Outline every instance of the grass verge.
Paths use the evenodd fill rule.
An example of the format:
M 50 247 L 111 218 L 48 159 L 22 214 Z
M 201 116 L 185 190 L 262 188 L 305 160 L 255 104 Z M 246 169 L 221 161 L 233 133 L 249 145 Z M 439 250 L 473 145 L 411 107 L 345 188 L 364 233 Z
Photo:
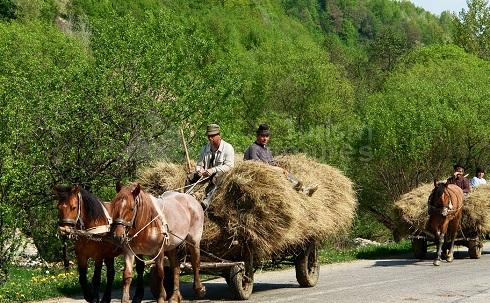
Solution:
M 72 268 L 69 272 L 65 273 L 62 268 L 54 269 L 37 269 L 18 267 L 14 267 L 10 271 L 9 280 L 4 284 L 0 286 L 0 302 L 23 302 L 36 301 L 63 296 L 73 296 L 81 293 L 80 287 L 78 283 L 78 275 L 76 269 Z M 327 244 L 320 252 L 319 259 L 322 264 L 327 264 L 345 262 L 361 259 L 375 259 L 393 255 L 406 253 L 411 250 L 410 241 L 403 241 L 399 243 L 390 243 L 379 245 L 370 245 L 354 248 L 338 249 Z M 118 264 L 116 268 L 116 277 L 114 285 L 115 289 L 122 286 L 120 271 L 118 268 L 122 268 L 121 260 L 118 260 Z M 102 271 L 102 280 L 105 280 L 105 271 Z M 186 280 L 191 279 L 189 275 L 182 278 Z M 106 286 L 102 285 L 101 289 Z

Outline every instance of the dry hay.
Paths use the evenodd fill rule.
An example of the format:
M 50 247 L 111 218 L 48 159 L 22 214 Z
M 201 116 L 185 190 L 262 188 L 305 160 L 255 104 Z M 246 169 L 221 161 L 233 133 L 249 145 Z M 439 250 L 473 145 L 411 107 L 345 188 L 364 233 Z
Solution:
M 220 185 L 214 197 L 208 212 L 201 244 L 202 248 L 228 260 L 243 260 L 242 256 L 248 253 L 244 250 L 252 249 L 259 259 L 267 258 L 282 253 L 311 239 L 320 240 L 348 231 L 354 218 L 357 202 L 352 182 L 337 169 L 317 162 L 303 155 L 278 157 L 280 164 L 290 167 L 291 173 L 306 184 L 318 184 L 319 188 L 311 198 L 294 190 L 280 168 L 254 161 L 242 161 L 237 155 L 235 168 L 221 178 Z M 180 187 L 185 177 L 185 167 L 163 162 L 146 170 L 151 172 L 140 173 L 140 183 L 154 194 L 160 194 L 171 186 Z M 157 186 L 162 180 L 167 185 Z M 142 175 L 148 176 L 142 179 Z
M 398 213 L 404 220 L 415 228 L 421 230 L 425 230 L 428 219 L 427 210 L 427 204 L 428 198 L 434 187 L 432 183 L 430 184 L 424 184 L 401 196 L 399 200 L 394 203 L 395 209 Z
M 490 232 L 490 185 L 481 185 L 474 189 L 468 197 L 464 202 L 463 211 L 462 222 L 463 230 L 474 230 L 480 233 L 486 234 Z
M 309 236 L 320 239 L 348 232 L 351 227 L 356 212 L 357 200 L 353 182 L 348 178 L 337 168 L 324 164 L 318 162 L 302 154 L 298 155 L 290 155 L 278 157 L 277 160 L 280 165 L 285 163 L 291 173 L 306 185 L 318 185 L 318 189 L 312 196 L 301 200 L 308 202 L 303 205 L 309 217 L 310 222 L 303 221 L 306 225 L 304 229 Z M 299 195 L 304 198 L 304 195 Z
M 295 191 L 282 173 L 280 169 L 266 164 L 254 161 L 243 161 L 235 166 L 233 170 L 223 177 L 219 188 L 215 195 L 210 208 L 210 212 L 215 220 L 219 221 L 225 232 L 222 243 L 228 245 L 237 240 L 243 246 L 252 247 L 253 251 L 260 257 L 282 251 L 286 246 L 300 243 L 306 239 L 299 235 L 294 238 L 290 236 L 291 231 L 300 229 L 299 223 L 305 216 L 304 211 L 298 201 L 303 198 Z M 240 255 L 244 252 L 236 252 Z
M 157 162 L 146 168 L 137 172 L 137 182 L 141 184 L 146 190 L 155 195 L 160 195 L 167 191 L 173 191 L 183 187 L 187 176 L 184 165 L 179 165 L 164 161 Z
M 476 233 L 486 233 L 490 232 L 490 185 L 482 185 L 472 191 L 464 201 L 462 219 L 461 223 L 462 229 L 466 236 L 473 235 Z M 405 221 L 418 230 L 426 230 L 428 220 L 427 207 L 428 198 L 434 186 L 431 182 L 428 184 L 424 184 L 401 196 L 399 200 L 395 202 L 395 208 Z

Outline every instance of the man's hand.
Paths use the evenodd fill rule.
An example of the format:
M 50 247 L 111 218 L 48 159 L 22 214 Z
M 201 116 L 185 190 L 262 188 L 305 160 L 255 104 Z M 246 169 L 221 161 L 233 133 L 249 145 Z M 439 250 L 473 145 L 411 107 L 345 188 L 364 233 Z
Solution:
M 212 175 L 213 173 L 212 169 L 210 168 L 208 169 L 203 171 L 201 176 L 206 177 L 208 177 Z

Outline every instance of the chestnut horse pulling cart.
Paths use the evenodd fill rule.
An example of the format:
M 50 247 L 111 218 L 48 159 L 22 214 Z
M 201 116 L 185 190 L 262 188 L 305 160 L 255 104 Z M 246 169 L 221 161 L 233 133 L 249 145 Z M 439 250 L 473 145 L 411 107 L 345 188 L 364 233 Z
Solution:
M 446 252 L 450 250 L 451 241 L 454 236 L 454 245 L 464 246 L 468 248 L 469 257 L 473 259 L 480 258 L 482 251 L 484 237 L 490 230 L 489 221 L 490 186 L 480 186 L 465 197 L 461 207 L 461 213 L 460 224 L 456 227 L 449 228 L 446 234 L 446 240 L 441 248 L 442 256 L 447 256 Z M 445 187 L 443 183 L 429 184 L 424 184 L 401 196 L 399 200 L 394 203 L 395 209 L 403 220 L 410 227 L 411 233 L 410 237 L 414 256 L 418 259 L 424 259 L 427 253 L 428 247 L 438 243 L 437 230 L 431 227 L 431 218 L 434 210 L 431 201 L 432 197 L 431 192 L 437 191 L 439 186 L 441 190 Z M 452 205 L 449 211 L 449 216 L 457 211 L 459 207 Z M 436 212 L 444 212 L 444 208 L 435 209 Z M 454 198 L 445 201 L 453 203 Z M 431 216 L 428 215 L 428 206 L 430 209 Z M 452 262 L 452 257 L 447 260 Z

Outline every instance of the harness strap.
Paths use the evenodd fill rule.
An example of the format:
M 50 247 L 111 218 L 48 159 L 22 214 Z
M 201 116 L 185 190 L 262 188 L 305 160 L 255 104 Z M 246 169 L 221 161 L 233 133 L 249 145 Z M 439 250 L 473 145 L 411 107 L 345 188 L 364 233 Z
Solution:
M 86 229 L 86 232 L 93 234 L 102 234 L 110 232 L 112 221 L 112 219 L 103 203 L 99 200 L 98 200 L 103 210 L 108 223 L 107 225 L 101 225 Z
M 78 212 L 77 217 L 75 221 L 76 223 L 79 222 L 80 222 L 80 229 L 83 230 L 84 228 L 84 224 L 81 215 L 81 205 L 83 200 L 82 197 L 80 190 L 77 195 L 78 199 Z
M 109 226 L 112 224 L 112 218 L 109 214 L 104 204 L 104 203 L 99 200 L 99 202 L 103 210 Z
M 160 208 L 157 204 L 157 198 L 156 198 L 152 195 L 150 195 L 150 196 L 153 206 L 155 209 L 161 221 L 161 232 L 164 238 L 163 240 L 166 245 L 168 245 L 170 242 L 169 235 L 168 231 L 169 231 L 168 223 L 167 222 L 164 214 Z

